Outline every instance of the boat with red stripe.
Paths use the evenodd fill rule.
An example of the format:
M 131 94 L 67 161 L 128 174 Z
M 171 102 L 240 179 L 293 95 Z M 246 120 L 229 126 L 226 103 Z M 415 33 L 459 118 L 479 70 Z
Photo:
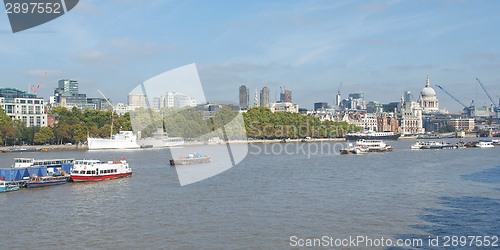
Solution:
M 98 160 L 74 160 L 74 166 L 71 172 L 71 177 L 73 181 L 78 182 L 93 181 L 97 181 L 127 177 L 130 177 L 132 174 L 132 170 L 129 166 L 128 162 L 123 157 L 121 161 L 111 161 L 105 162 Z

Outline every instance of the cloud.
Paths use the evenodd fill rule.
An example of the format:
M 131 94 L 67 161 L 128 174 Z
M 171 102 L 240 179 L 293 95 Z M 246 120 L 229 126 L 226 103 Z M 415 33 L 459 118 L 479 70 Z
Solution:
M 259 70 L 263 70 L 267 68 L 266 66 L 258 64 L 246 63 L 228 63 L 230 64 L 222 65 L 211 64 L 205 65 L 201 65 L 197 66 L 200 71 L 214 72 L 226 74 L 229 73 L 244 73 Z
M 400 64 L 391 66 L 389 67 L 394 70 L 405 71 L 410 70 L 414 67 L 413 66 L 412 64 L 405 63 Z
M 73 56 L 75 59 L 85 64 L 98 66 L 96 65 L 101 65 L 109 63 L 111 59 L 112 59 L 110 55 L 105 55 L 105 53 L 99 50 L 93 50 L 91 51 L 78 53 Z
M 86 1 L 79 1 L 77 5 L 75 7 L 74 11 L 77 12 L 84 14 L 93 13 L 101 13 L 102 9 L 102 7 L 99 7 Z
M 122 38 L 116 39 L 117 38 L 108 40 L 108 43 L 97 45 L 98 49 L 94 49 L 89 51 L 76 53 L 73 58 L 80 62 L 94 67 L 109 64 L 119 64 L 128 61 L 136 61 L 153 57 L 164 51 L 170 51 L 177 50 L 177 46 L 167 43 L 163 43 L 158 45 L 154 45 L 151 42 L 139 43 L 130 38 Z
M 420 69 L 433 69 L 436 67 L 432 64 L 425 64 L 418 67 Z
M 154 45 L 150 42 L 146 42 L 141 44 L 137 43 L 134 39 L 128 38 L 122 38 L 118 39 L 110 39 L 110 45 L 114 48 L 121 50 L 122 53 L 133 54 L 149 54 L 161 51 L 168 50 L 177 50 L 178 48 L 177 46 L 169 43 L 163 43 L 158 45 Z
M 360 10 L 372 12 L 380 11 L 388 8 L 389 6 L 388 4 L 382 3 L 363 3 L 358 7 Z
M 485 60 L 491 63 L 492 62 L 496 62 L 499 58 L 500 60 L 500 54 L 498 54 L 491 52 L 487 52 L 478 51 L 474 52 L 465 54 L 465 59 L 466 61 L 475 60 L 485 61 Z

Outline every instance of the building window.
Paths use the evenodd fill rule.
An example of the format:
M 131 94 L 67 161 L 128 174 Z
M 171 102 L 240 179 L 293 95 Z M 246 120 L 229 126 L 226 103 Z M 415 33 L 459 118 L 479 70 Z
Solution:
M 27 114 L 26 105 L 22 105 L 21 108 L 22 112 L 20 113 L 24 114 Z
M 28 105 L 29 104 L 32 104 L 33 102 L 33 100 L 27 100 Z
M 32 106 L 28 106 L 28 113 L 30 114 L 34 114 L 34 107 Z
M 27 126 L 33 126 L 34 124 L 34 118 L 35 117 L 31 116 L 29 118 L 29 125 Z
M 41 121 L 40 116 L 37 116 L 36 119 L 36 126 L 40 126 L 41 125 Z
M 34 100 L 34 104 L 39 104 L 41 102 L 38 100 Z
M 22 103 L 26 103 L 26 100 L 19 100 L 21 101 L 17 100 L 16 101 L 16 102 L 20 103 L 18 102 Z
M 6 108 L 6 113 L 13 113 L 14 107 L 14 105 L 7 105 Z

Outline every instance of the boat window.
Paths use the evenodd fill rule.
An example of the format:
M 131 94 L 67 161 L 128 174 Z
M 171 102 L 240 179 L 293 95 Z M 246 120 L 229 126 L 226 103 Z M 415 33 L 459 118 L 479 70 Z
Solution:
M 95 170 L 92 170 L 92 174 L 95 174 L 96 173 Z
M 87 174 L 91 174 L 92 170 L 91 172 L 90 170 L 85 173 Z
M 80 171 L 80 174 L 85 174 L 85 171 Z

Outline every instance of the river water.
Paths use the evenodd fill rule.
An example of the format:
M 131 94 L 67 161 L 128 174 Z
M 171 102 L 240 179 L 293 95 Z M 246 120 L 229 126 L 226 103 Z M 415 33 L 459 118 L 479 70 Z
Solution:
M 169 149 L 86 151 L 61 151 L 0 154 L 1 167 L 11 166 L 15 157 L 30 157 L 38 159 L 62 158 L 115 160 L 125 157 L 134 171 L 132 178 L 86 183 L 69 183 L 65 185 L 18 191 L 0 194 L 0 248 L 48 248 L 105 249 L 140 248 L 189 249 L 210 248 L 239 249 L 243 248 L 276 249 L 298 248 L 302 244 L 316 244 L 325 236 L 331 238 L 329 244 L 335 248 L 353 248 L 367 245 L 363 243 L 345 245 L 350 236 L 373 240 L 371 245 L 386 249 L 389 238 L 394 245 L 398 239 L 422 239 L 422 247 L 430 248 L 428 240 L 438 238 L 440 246 L 446 243 L 446 236 L 498 236 L 500 231 L 500 147 L 487 149 L 435 150 L 410 150 L 412 139 L 388 142 L 395 147 L 393 152 L 361 155 L 339 155 L 332 151 L 318 152 L 317 148 L 325 145 L 315 144 L 254 144 L 249 147 L 249 153 L 243 161 L 226 171 L 205 180 L 181 187 L 175 168 L 168 166 Z M 183 147 L 186 152 L 207 152 L 216 149 L 225 150 L 225 145 L 211 146 Z

